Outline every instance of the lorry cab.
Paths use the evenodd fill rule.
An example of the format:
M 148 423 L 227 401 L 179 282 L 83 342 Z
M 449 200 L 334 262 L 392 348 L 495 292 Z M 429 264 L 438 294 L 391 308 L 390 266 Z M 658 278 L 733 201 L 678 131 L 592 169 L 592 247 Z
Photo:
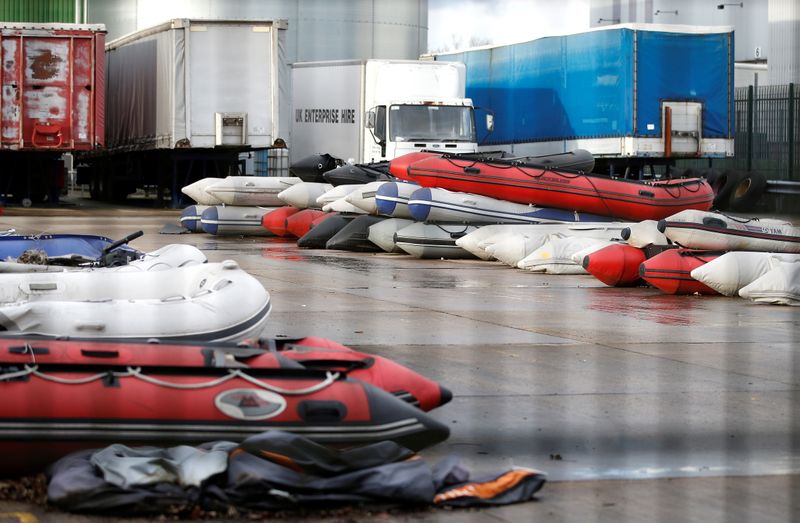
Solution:
M 368 150 L 366 156 L 374 161 L 381 161 L 394 158 L 412 152 L 426 149 L 431 150 L 440 150 L 454 153 L 475 152 L 477 148 L 473 106 L 470 99 L 453 99 L 432 101 L 396 101 L 374 107 L 368 112 L 366 120 L 371 139 L 364 142 Z

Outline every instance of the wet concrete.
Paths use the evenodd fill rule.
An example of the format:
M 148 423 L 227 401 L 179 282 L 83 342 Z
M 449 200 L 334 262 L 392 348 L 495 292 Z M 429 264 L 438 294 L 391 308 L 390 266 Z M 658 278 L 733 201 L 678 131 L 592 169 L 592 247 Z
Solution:
M 147 234 L 132 245 L 149 251 L 168 243 L 189 243 L 204 250 L 212 262 L 231 258 L 257 277 L 272 294 L 274 310 L 264 336 L 319 335 L 394 359 L 446 385 L 455 393 L 455 400 L 434 413 L 453 430 L 450 440 L 423 453 L 432 461 L 456 451 L 476 473 L 514 466 L 534 467 L 565 483 L 544 487 L 541 502 L 456 517 L 518 521 L 546 515 L 556 519 L 640 519 L 646 515 L 672 521 L 693 519 L 787 521 L 800 516 L 800 314 L 797 308 L 756 305 L 741 299 L 701 296 L 667 296 L 648 288 L 612 289 L 588 276 L 551 276 L 522 272 L 493 262 L 420 260 L 400 255 L 350 253 L 299 249 L 291 242 L 276 239 L 157 234 L 163 224 L 178 220 L 175 211 L 110 210 L 78 211 L 0 217 L 0 223 L 23 232 L 84 232 L 120 237 L 140 228 Z M 650 497 L 648 504 L 635 499 L 634 491 Z

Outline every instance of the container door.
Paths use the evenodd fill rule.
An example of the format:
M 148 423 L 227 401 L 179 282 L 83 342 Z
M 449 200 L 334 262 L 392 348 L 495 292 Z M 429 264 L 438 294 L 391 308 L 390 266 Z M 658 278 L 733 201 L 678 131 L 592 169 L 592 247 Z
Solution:
M 21 101 L 21 90 L 22 86 L 20 37 L 2 34 L 2 41 L 2 100 L 2 131 L 0 135 L 3 149 L 17 149 L 21 147 L 21 114 L 22 110 Z
M 22 120 L 22 129 L 23 147 L 31 149 L 56 149 L 70 143 L 72 138 L 71 123 L 72 104 L 71 89 L 70 38 L 44 37 L 23 37 L 23 84 L 22 103 L 23 107 Z
M 694 102 L 684 102 L 671 101 L 662 103 L 662 112 L 663 134 L 665 145 L 664 156 L 699 156 L 701 152 L 703 103 Z
M 194 147 L 243 146 L 263 147 L 271 145 L 275 137 L 271 137 L 273 109 L 270 102 L 271 84 L 270 64 L 273 57 L 271 34 L 272 29 L 269 25 L 253 23 L 230 24 L 193 22 L 187 35 L 191 39 L 189 52 L 190 128 L 187 132 Z

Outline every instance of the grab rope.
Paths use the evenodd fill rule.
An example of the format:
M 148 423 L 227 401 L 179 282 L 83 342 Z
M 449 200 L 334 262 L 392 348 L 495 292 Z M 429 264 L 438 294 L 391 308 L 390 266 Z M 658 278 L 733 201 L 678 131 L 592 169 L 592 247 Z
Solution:
M 26 365 L 24 370 L 0 374 L 0 381 L 12 380 L 32 375 L 44 380 L 67 385 L 79 385 L 86 384 L 109 377 L 119 378 L 132 377 L 154 385 L 181 390 L 196 390 L 215 387 L 238 377 L 243 380 L 266 390 L 285 395 L 302 395 L 314 393 L 326 388 L 336 381 L 340 375 L 338 372 L 327 372 L 324 380 L 308 387 L 297 389 L 290 389 L 276 386 L 253 377 L 237 369 L 229 369 L 229 374 L 216 379 L 200 383 L 177 383 L 159 379 L 143 374 L 140 367 L 128 367 L 125 372 L 115 371 L 100 373 L 80 378 L 63 378 L 44 373 L 38 370 L 38 365 Z

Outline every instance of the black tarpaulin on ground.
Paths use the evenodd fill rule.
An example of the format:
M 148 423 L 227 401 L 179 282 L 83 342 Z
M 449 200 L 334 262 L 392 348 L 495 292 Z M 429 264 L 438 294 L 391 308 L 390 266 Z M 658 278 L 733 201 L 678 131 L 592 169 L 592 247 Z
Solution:
M 544 474 L 528 469 L 515 469 L 475 480 L 459 465 L 457 457 L 451 456 L 431 467 L 411 451 L 391 442 L 382 442 L 347 450 L 334 450 L 292 433 L 268 431 L 247 439 L 238 445 L 228 442 L 217 442 L 196 447 L 136 448 L 115 445 L 102 450 L 76 452 L 60 460 L 49 471 L 48 501 L 63 510 L 78 512 L 154 513 L 175 505 L 217 510 L 226 506 L 254 510 L 273 510 L 314 506 L 321 507 L 371 503 L 412 505 L 467 506 L 502 505 L 530 500 L 545 482 Z M 227 468 L 222 470 L 219 464 L 219 452 L 228 452 Z

